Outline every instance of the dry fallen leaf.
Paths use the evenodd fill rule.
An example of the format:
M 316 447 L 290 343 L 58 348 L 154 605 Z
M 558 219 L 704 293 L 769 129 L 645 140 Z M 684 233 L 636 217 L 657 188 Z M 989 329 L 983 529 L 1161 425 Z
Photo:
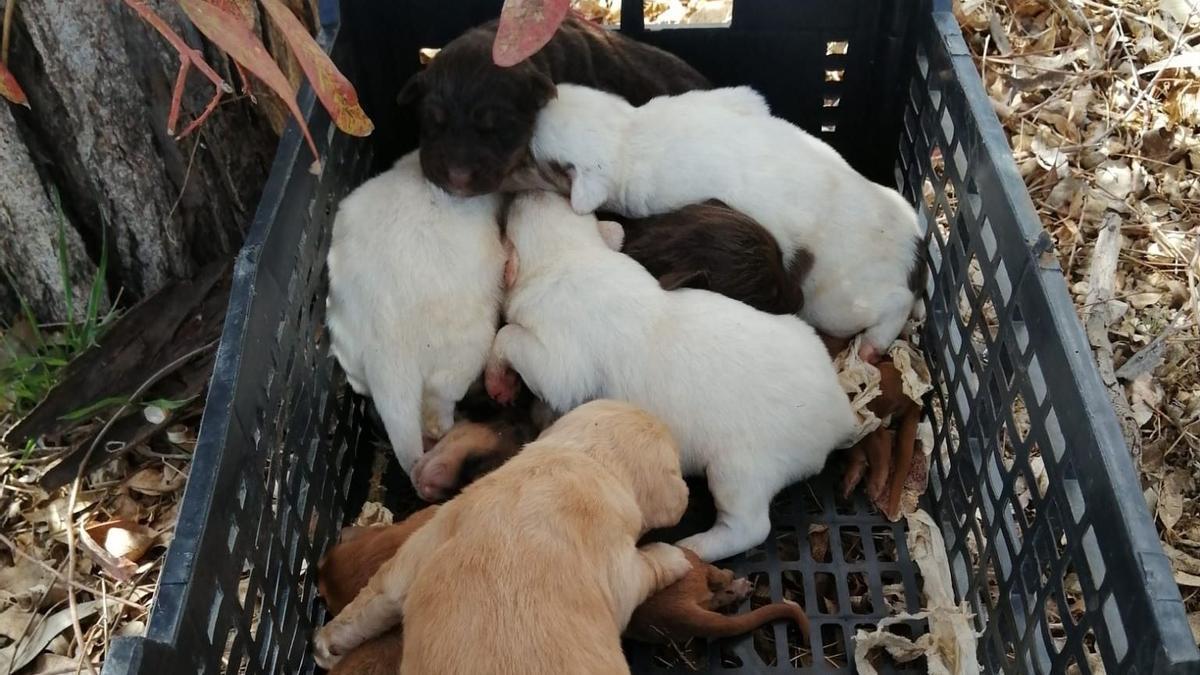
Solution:
M 23 671 L 23 675 L 68 675 L 75 672 L 78 664 L 78 659 L 49 652 L 45 652 L 37 657 L 29 666 L 27 670 Z
M 127 559 L 136 564 L 154 544 L 159 534 L 150 528 L 133 521 L 125 520 L 112 520 L 106 522 L 89 525 L 85 530 L 86 534 L 113 556 Z
M 16 603 L 27 608 L 31 608 L 47 590 L 54 579 L 54 575 L 40 566 L 22 557 L 17 557 L 11 567 L 0 568 L 0 603 Z
M 30 107 L 25 93 L 13 75 L 3 63 L 0 63 L 0 95 L 12 102 L 29 108 Z
M 271 19 L 280 30 L 321 102 L 329 113 L 336 126 L 342 131 L 353 136 L 364 137 L 370 135 L 374 128 L 373 124 L 359 104 L 357 94 L 351 83 L 337 68 L 293 13 L 278 0 L 259 0 Z
M 151 466 L 138 471 L 126 481 L 125 485 L 130 489 L 143 494 L 155 496 L 174 492 L 182 487 L 186 482 L 186 474 L 173 469 L 165 471 L 160 466 Z
M 883 422 L 867 408 L 868 404 L 881 395 L 880 381 L 881 377 L 879 369 L 859 357 L 862 335 L 855 338 L 834 360 L 834 366 L 842 389 L 850 398 L 851 406 L 860 421 L 855 435 L 843 446 L 848 447 L 856 443 L 879 427 Z
M 1176 470 L 1171 470 L 1161 483 L 1158 493 L 1158 516 L 1164 527 L 1169 530 L 1173 529 L 1182 516 L 1184 507 L 1184 494 L 1190 483 L 1190 478 L 1186 473 Z
M 8 672 L 17 673 L 46 649 L 47 645 L 71 625 L 70 609 L 63 609 L 50 616 L 27 635 L 21 643 L 7 646 L 0 650 L 0 664 L 10 664 Z M 101 610 L 102 601 L 90 601 L 77 604 L 77 615 L 82 621 Z M 118 604 L 110 601 L 110 608 L 119 608 Z
M 938 525 L 926 511 L 919 510 L 907 516 L 909 531 L 907 539 L 910 553 L 923 578 L 924 611 L 911 615 L 901 612 L 881 620 L 874 631 L 858 630 L 855 639 L 854 655 L 855 665 L 860 675 L 876 675 L 877 671 L 870 661 L 870 651 L 882 647 L 901 664 L 925 655 L 930 673 L 944 673 L 948 675 L 978 675 L 980 668 L 977 658 L 976 639 L 968 603 L 955 604 L 954 593 L 945 546 Z M 927 619 L 930 631 L 914 640 L 888 632 L 887 627 L 908 619 Z
M 295 93 L 287 79 L 258 37 L 247 28 L 240 16 L 223 10 L 204 0 L 178 0 L 180 5 L 191 20 L 202 33 L 231 57 L 270 87 L 291 112 L 302 132 L 316 160 L 313 167 L 316 173 L 320 170 L 319 153 L 302 114 L 296 102 Z
M 421 66 L 428 65 L 437 55 L 440 51 L 440 48 L 420 48 L 418 51 L 418 59 Z
M 571 0 L 506 0 L 502 8 L 493 50 L 493 62 L 500 67 L 511 67 L 530 57 L 549 42 L 566 16 Z
M 378 502 L 372 501 L 367 501 L 363 506 L 358 517 L 354 521 L 353 525 L 358 526 L 391 525 L 395 520 L 393 513 L 385 506 Z
M 20 605 L 12 604 L 0 613 L 0 636 L 4 636 L 12 640 L 19 640 L 31 626 L 31 620 L 35 616 L 33 612 L 22 609 Z

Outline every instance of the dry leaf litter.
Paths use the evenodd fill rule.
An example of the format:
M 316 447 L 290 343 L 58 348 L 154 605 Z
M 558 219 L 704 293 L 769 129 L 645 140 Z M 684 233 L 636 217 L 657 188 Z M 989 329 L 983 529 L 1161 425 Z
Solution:
M 116 636 L 143 634 L 158 574 L 173 533 L 194 446 L 196 428 L 179 425 L 163 436 L 84 476 L 74 505 L 76 606 L 72 613 L 67 593 L 68 538 L 66 532 L 69 487 L 47 492 L 37 485 L 40 475 L 72 445 L 70 438 L 44 438 L 31 449 L 0 449 L 0 635 L 0 673 L 44 674 L 75 671 L 81 655 L 87 656 L 79 672 L 88 672 L 87 663 L 99 670 L 107 643 Z M 143 412 L 147 418 L 188 415 L 184 409 L 167 412 L 147 405 Z M 82 649 L 75 633 L 73 615 L 81 628 Z M 84 427 L 79 433 L 95 433 L 96 429 Z M 5 419 L 5 428 L 12 423 L 11 415 Z
M 1198 499 L 1200 408 L 1200 306 L 1198 250 L 1200 190 L 1200 3 L 1195 0 L 1003 0 L 960 0 L 955 9 L 995 109 L 1009 137 L 1018 167 L 1045 227 L 1055 240 L 1059 259 L 1139 471 L 1146 501 L 1155 518 L 1198 639 L 1200 624 L 1200 503 Z M 1034 467 L 1036 484 L 1024 488 L 1044 491 L 1044 469 Z

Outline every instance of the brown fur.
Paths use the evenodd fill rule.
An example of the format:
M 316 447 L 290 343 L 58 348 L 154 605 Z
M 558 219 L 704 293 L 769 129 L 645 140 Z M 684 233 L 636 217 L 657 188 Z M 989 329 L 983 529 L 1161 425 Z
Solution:
M 788 601 L 766 605 L 743 614 L 728 615 L 715 611 L 745 599 L 753 589 L 746 579 L 735 579 L 733 573 L 706 563 L 685 547 L 684 551 L 692 565 L 691 570 L 680 580 L 652 596 L 635 610 L 626 632 L 628 637 L 645 642 L 685 641 L 694 637 L 709 638 L 730 637 L 744 634 L 769 622 L 781 619 L 790 619 L 796 622 L 806 640 L 809 634 L 809 620 L 798 604 Z
M 332 614 L 338 614 L 349 604 L 380 566 L 395 554 L 407 539 L 435 515 L 439 507 L 434 504 L 418 511 L 396 524 L 364 527 L 348 527 L 343 530 L 339 543 L 329 550 L 318 565 L 318 591 Z
M 404 619 L 407 627 L 401 673 L 605 674 L 629 672 L 620 645 L 620 633 L 638 603 L 682 577 L 692 567 L 680 549 L 662 543 L 636 548 L 636 540 L 649 529 L 675 524 L 687 506 L 687 488 L 680 475 L 678 448 L 663 423 L 626 403 L 603 400 L 586 403 L 558 420 L 536 441 L 499 469 L 473 484 L 448 503 L 387 562 L 343 612 L 318 632 L 313 650 L 322 666 Z
M 880 395 L 867 404 L 867 409 L 882 420 L 890 416 L 900 429 L 895 433 L 881 427 L 865 437 L 849 450 L 842 478 L 842 495 L 847 498 L 866 474 L 866 493 L 869 499 L 877 504 L 889 514 L 897 514 L 904 483 L 911 468 L 921 410 L 920 403 L 909 399 L 903 392 L 900 372 L 885 354 L 876 365 L 880 372 Z M 832 358 L 849 346 L 850 340 L 819 334 Z
M 537 112 L 555 95 L 555 83 L 574 83 L 612 92 L 639 105 L 656 96 L 708 88 L 711 83 L 678 57 L 615 32 L 610 32 L 570 14 L 548 44 L 526 61 L 505 69 L 492 63 L 492 47 L 496 32 L 496 20 L 470 30 L 446 45 L 425 69 L 413 77 L 402 89 L 397 100 L 402 105 L 419 102 L 421 161 L 426 177 L 443 188 L 465 194 L 482 194 L 496 191 L 506 174 L 517 166 L 532 135 Z
M 781 251 L 774 237 L 756 221 L 716 200 L 690 205 L 672 213 L 637 219 L 630 219 L 604 214 L 604 218 L 620 222 L 625 230 L 622 251 L 637 261 L 659 280 L 661 286 L 668 290 L 684 287 L 709 290 L 743 302 L 762 311 L 777 314 L 796 314 L 804 304 L 799 282 L 811 267 L 811 255 L 786 269 Z
M 460 420 L 418 460 L 411 473 L 418 495 L 427 501 L 440 501 L 450 498 L 464 486 L 493 471 L 513 456 L 552 422 L 554 417 L 549 408 L 523 386 L 514 405 L 502 406 L 493 401 L 484 388 L 481 379 L 474 383 L 455 409 Z
M 439 506 L 431 506 L 416 512 L 403 521 L 392 525 L 365 527 L 348 527 L 343 530 L 340 541 L 325 556 L 318 565 L 318 591 L 332 614 L 337 615 L 349 604 L 384 562 L 393 557 L 410 536 L 434 516 Z M 330 671 L 330 675 L 393 675 L 399 671 L 403 647 L 402 627 L 398 625 L 354 649 Z

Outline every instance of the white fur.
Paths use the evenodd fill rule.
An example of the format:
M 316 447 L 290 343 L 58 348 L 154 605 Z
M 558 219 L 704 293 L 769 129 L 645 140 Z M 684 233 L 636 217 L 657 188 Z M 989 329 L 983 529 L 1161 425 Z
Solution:
M 684 473 L 706 475 L 720 514 L 713 529 L 679 542 L 708 561 L 734 555 L 762 541 L 769 532 L 768 506 L 772 497 L 785 486 L 821 471 L 830 451 L 848 439 L 856 422 L 824 346 L 811 327 L 796 317 L 769 315 L 715 293 L 690 289 L 667 292 L 635 261 L 606 247 L 594 215 L 576 215 L 561 196 L 543 192 L 520 195 L 509 210 L 507 230 L 517 255 L 517 279 L 506 300 L 507 325 L 498 332 L 488 372 L 510 363 L 539 397 L 561 412 L 594 398 L 616 398 L 639 405 L 663 420 L 679 442 Z
M 328 260 L 330 287 L 327 302 L 331 347 L 355 392 L 373 397 L 402 468 L 408 473 L 423 451 L 422 433 L 437 439 L 452 427 L 454 406 L 482 371 L 496 328 L 501 300 L 501 280 L 505 258 L 497 221 L 499 198 L 495 195 L 467 198 L 453 196 L 428 182 L 422 175 L 416 151 L 400 159 L 392 169 L 364 183 L 342 201 L 335 220 Z
M 802 288 L 806 303 L 800 315 L 822 331 L 842 338 L 866 331 L 866 342 L 882 353 L 899 333 L 916 306 L 907 278 L 914 264 L 920 231 L 913 208 L 895 191 L 866 180 L 829 146 L 784 120 L 754 111 L 753 90 L 745 87 L 699 91 L 653 99 L 638 109 L 612 94 L 573 85 L 559 85 L 557 97 L 541 111 L 530 148 L 537 162 L 569 165 L 572 177 L 571 202 L 577 213 L 588 213 L 602 207 L 634 217 L 665 213 L 715 197 L 758 221 L 778 240 L 787 262 L 802 247 L 816 258 Z

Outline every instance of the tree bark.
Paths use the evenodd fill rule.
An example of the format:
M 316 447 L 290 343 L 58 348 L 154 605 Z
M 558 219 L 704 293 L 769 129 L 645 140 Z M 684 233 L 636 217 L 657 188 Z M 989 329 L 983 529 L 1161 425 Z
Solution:
M 5 243 L 0 249 L 0 264 L 15 290 L 37 316 L 54 321 L 63 321 L 68 317 L 59 253 L 64 251 L 71 284 L 70 295 L 76 307 L 85 307 L 96 267 L 88 257 L 78 232 L 65 221 L 66 217 L 45 192 L 34 163 L 18 134 L 16 122 L 8 106 L 0 106 L 0 239 Z M 10 306 L 6 309 L 11 312 L 18 308 Z
M 229 96 L 199 131 L 178 142 L 165 129 L 179 57 L 169 44 L 120 0 L 18 0 L 9 66 L 28 94 L 31 110 L 13 108 L 15 135 L 6 127 L 1 133 L 14 148 L 24 145 L 36 171 L 25 170 L 21 192 L 2 199 L 36 204 L 56 185 L 66 213 L 76 229 L 73 251 L 85 251 L 91 262 L 73 257 L 70 264 L 75 276 L 87 279 L 107 242 L 109 288 L 134 301 L 174 280 L 188 277 L 203 264 L 229 255 L 240 243 L 268 170 L 276 138 L 262 116 L 243 96 Z M 8 260 L 29 251 L 38 259 L 28 272 L 13 273 L 15 287 L 25 298 L 38 298 L 39 319 L 60 318 L 52 298 L 62 298 L 61 282 L 43 278 L 42 269 L 58 269 L 54 248 L 30 248 L 31 230 L 18 224 L 30 218 L 22 212 L 0 235 L 1 260 Z M 174 0 L 149 0 L 148 4 L 191 45 L 204 50 L 204 44 Z M 212 95 L 212 84 L 192 71 L 185 92 L 180 130 Z M 230 84 L 238 85 L 225 58 L 210 49 L 209 60 Z

